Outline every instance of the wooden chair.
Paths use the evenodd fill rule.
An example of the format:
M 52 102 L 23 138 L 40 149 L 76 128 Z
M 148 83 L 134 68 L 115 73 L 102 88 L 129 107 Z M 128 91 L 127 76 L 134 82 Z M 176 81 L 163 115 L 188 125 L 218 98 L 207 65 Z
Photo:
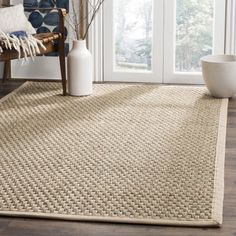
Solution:
M 46 51 L 42 49 L 40 50 L 40 54 L 36 55 L 40 55 L 53 52 L 58 52 L 59 57 L 61 74 L 63 95 L 66 95 L 66 79 L 65 58 L 65 52 L 64 43 L 65 39 L 64 24 L 64 20 L 66 15 L 66 11 L 65 9 L 57 8 L 42 8 L 44 9 L 36 8 L 28 8 L 26 9 L 31 11 L 38 10 L 48 11 L 53 10 L 57 10 L 59 15 L 59 32 L 44 33 L 36 34 L 33 36 L 40 40 L 41 40 L 45 47 L 46 47 Z M 11 78 L 11 60 L 13 60 L 18 58 L 18 54 L 16 50 L 4 50 L 2 54 L 0 54 L 0 62 L 4 62 L 3 82 L 7 81 L 6 80 Z

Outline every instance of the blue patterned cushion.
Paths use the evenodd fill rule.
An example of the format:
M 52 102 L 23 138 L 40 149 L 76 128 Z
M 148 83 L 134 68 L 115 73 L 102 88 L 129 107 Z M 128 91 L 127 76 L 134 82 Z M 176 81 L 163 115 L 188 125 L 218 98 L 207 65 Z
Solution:
M 28 11 L 28 19 L 33 26 L 36 30 L 37 33 L 59 32 L 59 16 L 57 11 L 53 10 L 49 11 L 49 10 L 30 10 L 25 9 Z M 69 9 L 69 0 L 24 0 L 24 7 L 33 8 L 37 7 L 42 8 L 54 8 L 56 7 L 61 8 L 65 8 L 68 13 Z M 69 50 L 69 42 L 65 43 L 65 50 L 67 54 Z M 65 26 L 65 38 L 67 38 L 68 32 L 67 28 Z M 52 53 L 47 56 L 55 56 L 58 54 Z

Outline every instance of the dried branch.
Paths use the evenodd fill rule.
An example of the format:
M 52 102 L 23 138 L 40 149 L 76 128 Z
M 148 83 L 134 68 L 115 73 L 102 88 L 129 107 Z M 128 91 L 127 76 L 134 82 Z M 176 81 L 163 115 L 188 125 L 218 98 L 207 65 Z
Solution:
M 102 5 L 105 0 L 101 0 L 97 2 L 99 3 L 97 7 L 96 5 L 94 12 L 88 25 L 86 29 L 85 33 L 83 37 L 83 39 L 86 39 L 87 35 L 91 25 L 93 22 L 96 16 Z
M 76 35 L 77 39 L 79 39 L 79 31 L 78 27 L 76 27 L 78 24 L 77 16 L 76 11 L 75 1 L 73 0 L 72 1 L 72 8 L 74 17 L 74 21 L 72 23 L 74 24 L 74 28 Z
M 103 3 L 106 0 L 96 0 L 94 4 L 93 4 L 91 0 L 80 0 L 80 3 L 78 8 L 76 8 L 76 4 L 78 0 L 72 0 L 72 9 L 73 17 L 69 17 L 69 23 L 76 35 L 76 39 L 79 40 L 85 40 L 88 34 L 90 28 Z M 88 6 L 90 7 L 90 11 L 89 11 L 84 14 L 84 8 L 87 8 Z M 87 26 L 84 28 L 85 24 Z M 87 23 L 88 20 L 88 25 Z

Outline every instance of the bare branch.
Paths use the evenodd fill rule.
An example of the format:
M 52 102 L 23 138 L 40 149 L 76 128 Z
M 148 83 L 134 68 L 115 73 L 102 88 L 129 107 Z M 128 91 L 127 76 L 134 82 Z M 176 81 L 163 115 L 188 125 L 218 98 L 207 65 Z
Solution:
M 73 22 L 75 27 L 73 28 L 75 28 L 76 36 L 77 40 L 79 40 L 79 31 L 77 27 L 75 26 L 78 25 L 77 13 L 74 0 L 72 0 L 72 6 L 74 17 L 74 22 Z
M 76 35 L 77 40 L 82 40 L 86 39 L 87 36 L 90 28 L 94 20 L 104 1 L 105 0 L 98 0 L 94 3 L 90 0 L 82 0 L 78 1 L 80 2 L 78 9 L 76 6 L 75 2 L 77 3 L 78 0 L 72 0 L 72 9 L 73 17 L 69 17 L 68 23 L 69 23 Z M 86 14 L 84 8 L 87 8 L 88 5 L 91 8 Z M 88 18 L 89 20 L 88 24 L 87 25 Z M 84 29 L 84 27 L 86 23 L 86 27 Z
M 83 39 L 87 39 L 86 38 L 88 34 L 88 30 L 89 32 L 90 27 L 94 20 L 96 16 L 102 5 L 105 0 L 98 0 L 97 3 L 99 4 L 95 4 L 98 6 L 96 6 L 93 14 L 91 18 L 90 22 L 89 22 L 84 35 L 83 38 Z

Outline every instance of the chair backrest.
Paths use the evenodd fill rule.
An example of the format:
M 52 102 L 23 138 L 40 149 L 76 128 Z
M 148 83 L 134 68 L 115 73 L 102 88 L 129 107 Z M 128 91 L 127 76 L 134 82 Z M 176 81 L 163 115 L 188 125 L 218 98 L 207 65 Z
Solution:
M 42 10 L 43 8 L 40 10 L 36 8 L 34 11 L 31 7 L 31 11 L 26 5 L 25 9 L 25 13 L 29 21 L 35 29 L 37 34 L 45 33 L 48 34 L 52 33 L 61 32 L 60 25 L 60 19 L 61 17 L 59 16 L 62 11 L 56 10 L 58 9 L 55 3 L 50 10 Z M 69 51 L 69 39 L 67 38 L 68 34 L 68 25 L 64 25 L 64 34 L 66 39 L 65 44 L 65 51 L 67 55 Z M 52 52 L 54 53 L 46 54 L 49 56 L 57 56 L 57 52 Z M 65 14 L 63 14 L 65 17 L 66 13 L 66 9 L 62 12 Z M 42 3 L 45 0 L 41 0 Z

